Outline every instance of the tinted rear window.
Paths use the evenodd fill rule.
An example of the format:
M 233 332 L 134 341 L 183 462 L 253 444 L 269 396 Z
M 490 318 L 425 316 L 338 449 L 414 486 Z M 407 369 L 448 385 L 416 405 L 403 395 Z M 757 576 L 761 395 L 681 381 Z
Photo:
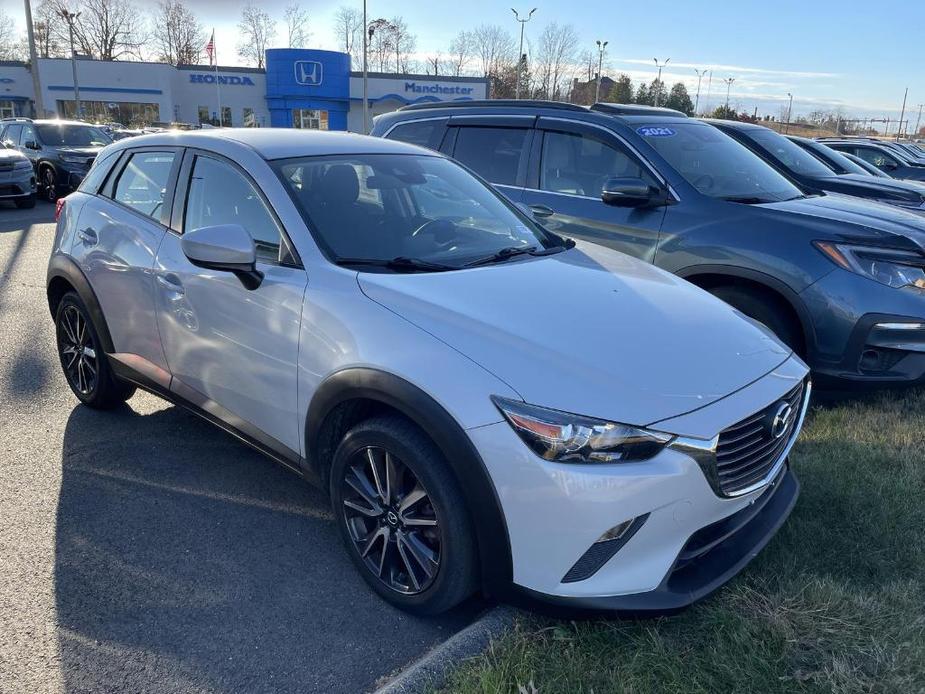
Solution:
M 386 138 L 433 149 L 438 149 L 443 134 L 445 121 L 430 120 L 405 123 L 395 126 L 389 133 Z
M 506 185 L 517 185 L 519 172 L 526 144 L 528 129 L 518 128 L 463 127 L 459 129 L 453 157 L 470 168 L 492 183 Z

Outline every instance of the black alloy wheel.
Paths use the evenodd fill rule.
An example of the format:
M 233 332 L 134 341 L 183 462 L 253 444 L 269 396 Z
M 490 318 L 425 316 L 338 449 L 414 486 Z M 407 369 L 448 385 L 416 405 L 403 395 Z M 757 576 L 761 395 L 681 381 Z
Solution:
M 48 202 L 54 203 L 58 199 L 58 194 L 56 186 L 56 176 L 54 170 L 47 166 L 42 173 L 42 180 L 44 199 Z
M 62 308 L 57 327 L 57 333 L 60 359 L 68 382 L 78 395 L 87 398 L 91 397 L 97 388 L 99 380 L 99 370 L 98 347 L 91 332 L 89 323 L 77 306 L 69 303 Z
M 342 510 L 350 537 L 367 568 L 389 589 L 404 595 L 414 595 L 426 591 L 436 579 L 441 563 L 442 532 L 439 518 L 427 490 L 416 476 L 397 456 L 382 448 L 370 446 L 354 452 L 342 481 Z

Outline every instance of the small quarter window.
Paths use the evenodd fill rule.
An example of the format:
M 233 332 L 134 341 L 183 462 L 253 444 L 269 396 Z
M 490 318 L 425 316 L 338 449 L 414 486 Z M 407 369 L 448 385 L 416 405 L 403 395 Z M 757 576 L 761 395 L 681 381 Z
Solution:
M 170 173 L 175 156 L 173 152 L 147 151 L 132 154 L 120 175 L 113 192 L 113 199 L 140 213 L 160 221 Z

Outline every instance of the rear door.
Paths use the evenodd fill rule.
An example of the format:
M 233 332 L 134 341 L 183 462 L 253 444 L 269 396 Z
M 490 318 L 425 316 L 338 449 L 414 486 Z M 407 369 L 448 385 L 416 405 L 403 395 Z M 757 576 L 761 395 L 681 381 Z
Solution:
M 605 246 L 654 263 L 660 230 L 665 216 L 666 206 L 647 208 L 623 208 L 605 204 L 601 198 L 604 183 L 611 177 L 628 177 L 641 178 L 652 186 L 663 187 L 650 169 L 613 134 L 601 128 L 553 118 L 540 118 L 530 160 L 528 181 L 522 199 L 541 223 L 554 232 Z
M 513 202 L 520 202 L 526 180 L 529 152 L 532 143 L 534 116 L 455 116 L 450 119 L 441 150 L 472 170 L 494 185 L 496 189 Z
M 96 294 L 107 321 L 117 358 L 128 363 L 137 371 L 166 387 L 168 379 L 167 368 L 156 325 L 153 268 L 158 248 L 166 233 L 173 187 L 181 156 L 180 148 L 154 147 L 130 150 L 123 153 L 97 195 L 88 196 L 79 213 L 71 254 L 81 267 Z

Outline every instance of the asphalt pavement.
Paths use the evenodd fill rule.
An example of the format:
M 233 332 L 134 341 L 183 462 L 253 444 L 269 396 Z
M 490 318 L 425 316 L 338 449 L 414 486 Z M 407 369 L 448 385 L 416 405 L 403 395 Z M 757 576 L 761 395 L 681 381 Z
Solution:
M 196 416 L 146 393 L 137 393 L 123 409 L 101 413 L 77 404 L 60 372 L 45 295 L 45 270 L 54 232 L 52 206 L 39 202 L 35 210 L 19 210 L 0 202 L 0 693 L 54 692 L 363 692 L 470 623 L 484 607 L 476 600 L 441 618 L 415 618 L 387 606 L 366 587 L 343 550 L 324 494 Z

